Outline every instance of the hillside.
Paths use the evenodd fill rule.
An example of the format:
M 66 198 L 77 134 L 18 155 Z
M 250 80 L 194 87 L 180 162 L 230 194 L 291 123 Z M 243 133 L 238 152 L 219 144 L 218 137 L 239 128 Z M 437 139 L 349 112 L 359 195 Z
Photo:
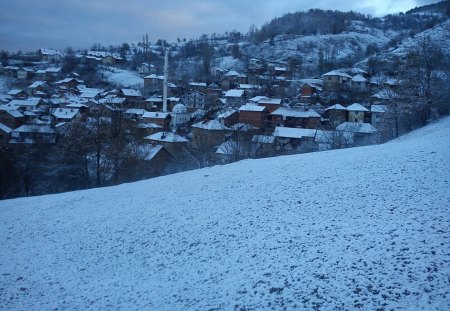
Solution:
M 67 309 L 205 310 L 234 309 L 242 310 L 351 309 L 407 309 L 448 310 L 450 306 L 449 280 L 450 218 L 450 117 L 384 145 L 257 160 L 249 160 L 113 187 L 4 201 L 0 201 L 0 284 L 0 308 L 11 310 Z

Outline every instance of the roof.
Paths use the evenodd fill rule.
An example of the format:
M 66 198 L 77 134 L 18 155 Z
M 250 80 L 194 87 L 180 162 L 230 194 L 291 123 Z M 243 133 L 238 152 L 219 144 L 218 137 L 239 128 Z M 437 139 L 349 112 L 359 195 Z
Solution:
M 32 99 L 20 100 L 12 100 L 9 104 L 9 105 L 21 107 L 36 107 L 41 101 L 41 99 L 36 99 L 30 98 Z
M 142 116 L 144 118 L 152 118 L 163 119 L 167 118 L 170 114 L 165 112 L 150 112 L 146 111 Z
M 235 131 L 239 131 L 244 132 L 252 130 L 258 130 L 259 128 L 253 125 L 245 123 L 237 123 L 229 128 Z
M 246 111 L 261 112 L 267 109 L 265 108 L 267 107 L 257 105 L 255 104 L 247 103 L 239 108 L 239 111 Z
M 230 110 L 226 111 L 218 115 L 217 118 L 227 118 L 233 114 L 237 112 L 237 110 Z
M 41 49 L 39 50 L 41 54 L 46 55 L 50 55 L 54 56 L 57 55 L 61 56 L 62 55 L 61 52 L 57 51 L 58 50 L 48 49 Z
M 316 131 L 315 129 L 292 128 L 286 127 L 276 127 L 273 136 L 277 137 L 292 138 L 313 137 L 315 137 Z
M 228 71 L 225 75 L 225 77 L 240 76 L 240 75 L 237 71 L 232 70 Z
M 369 123 L 363 123 L 349 122 L 345 122 L 337 126 L 336 130 L 341 131 L 351 132 L 358 133 L 373 133 L 377 131 L 378 130 Z
M 25 124 L 13 130 L 12 132 L 25 133 L 31 133 L 29 132 L 38 133 L 55 133 L 54 129 L 49 125 L 47 124 L 42 125 L 34 124 Z
M 216 152 L 218 154 L 228 155 L 232 155 L 236 153 L 246 153 L 246 146 L 243 145 L 245 144 L 240 144 L 232 140 L 227 140 L 229 141 L 226 141 L 220 145 Z
M 6 133 L 9 134 L 12 130 L 12 129 L 0 122 L 0 130 L 1 130 Z
M 353 78 L 349 75 L 345 73 L 335 70 L 328 72 L 322 75 L 323 76 L 338 76 L 345 77 L 350 79 Z
M 179 143 L 183 143 L 188 142 L 188 140 L 179 135 L 176 134 L 172 132 L 160 132 L 144 137 L 144 139 L 158 141 L 162 142 Z
M 255 102 L 256 103 L 260 101 L 262 99 L 268 99 L 268 97 L 264 96 L 256 96 L 248 100 L 251 102 Z
M 13 95 L 11 96 L 17 95 L 25 91 L 21 90 L 22 89 L 13 89 L 11 90 L 6 94 L 11 95 Z
M 371 112 L 378 113 L 383 113 L 387 112 L 388 109 L 386 105 L 371 105 L 370 110 Z
M 205 87 L 206 89 L 207 85 L 207 84 L 203 82 L 190 82 L 189 84 L 190 86 L 199 87 Z
M 336 105 L 331 106 L 326 109 L 325 110 L 325 111 L 332 110 L 341 110 L 348 111 L 346 110 L 348 109 L 343 106 L 339 104 L 334 104 Z
M 43 86 L 48 83 L 45 81 L 36 81 L 27 88 L 36 88 L 40 86 Z
M 143 145 L 139 145 L 137 150 L 139 154 L 143 159 L 145 161 L 151 161 L 158 153 L 160 151 L 163 149 L 163 145 L 145 144 Z
M 259 143 L 270 144 L 274 143 L 275 139 L 275 137 L 274 136 L 264 135 L 254 135 L 252 138 L 252 142 Z
M 163 80 L 164 78 L 164 76 L 158 76 L 155 74 L 151 74 L 149 75 L 144 77 L 144 79 L 156 79 Z
M 126 114 L 130 114 L 143 115 L 146 111 L 145 109 L 129 108 L 131 109 L 127 109 L 124 113 Z
M 46 69 L 46 72 L 54 73 L 58 73 L 60 72 L 62 68 L 60 67 L 50 67 Z
M 156 123 L 142 122 L 144 123 L 140 123 L 136 125 L 137 128 L 146 129 L 162 129 L 162 126 L 155 124 Z
M 187 110 L 186 106 L 181 103 L 179 103 L 175 105 L 172 109 L 172 113 L 187 113 Z
M 54 115 L 56 118 L 61 119 L 72 119 L 79 113 L 79 109 L 71 108 L 58 108 L 51 114 Z
M 145 100 L 147 102 L 163 102 L 163 98 L 161 97 L 152 97 Z
M 234 89 L 230 90 L 225 93 L 225 97 L 242 97 L 244 94 L 244 90 L 241 90 Z
M 375 94 L 370 97 L 374 98 L 383 99 L 387 100 L 398 97 L 397 96 L 397 95 L 394 91 L 387 89 L 383 89 L 381 90 Z
M 262 104 L 277 105 L 281 105 L 282 99 L 276 98 L 262 98 L 258 100 L 258 104 Z
M 365 82 L 368 80 L 361 75 L 359 74 L 355 76 L 352 79 L 353 82 Z
M 82 93 L 80 95 L 81 98 L 87 98 L 91 99 L 94 98 L 99 95 L 100 92 L 96 91 L 82 91 Z
M 192 125 L 193 128 L 197 128 L 214 131 L 227 130 L 229 130 L 229 128 L 223 125 L 219 120 L 215 119 L 213 120 L 205 120 Z
M 140 91 L 132 89 L 121 89 L 122 92 L 124 96 L 136 97 L 140 97 L 142 96 Z
M 369 110 L 360 104 L 359 103 L 355 103 L 347 107 L 347 110 L 350 111 L 359 111 L 368 112 Z
M 270 114 L 275 115 L 281 115 L 285 117 L 308 118 L 320 118 L 321 116 L 315 110 L 311 109 L 301 109 L 289 108 L 281 107 L 279 108 Z

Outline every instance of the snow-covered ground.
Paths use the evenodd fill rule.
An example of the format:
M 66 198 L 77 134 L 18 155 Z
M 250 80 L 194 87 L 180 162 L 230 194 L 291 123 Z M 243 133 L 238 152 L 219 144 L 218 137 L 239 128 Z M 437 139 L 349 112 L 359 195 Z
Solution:
M 360 309 L 365 310 L 450 310 L 450 117 L 384 145 L 247 161 L 202 169 L 119 186 L 0 202 L 0 309 L 9 310 L 91 309 L 156 310 L 320 310 Z
M 140 89 L 144 86 L 144 81 L 142 77 L 136 72 L 128 70 L 125 70 L 113 67 L 108 67 L 105 69 L 100 70 L 100 72 L 108 82 L 116 84 L 123 87 L 127 87 L 136 89 Z

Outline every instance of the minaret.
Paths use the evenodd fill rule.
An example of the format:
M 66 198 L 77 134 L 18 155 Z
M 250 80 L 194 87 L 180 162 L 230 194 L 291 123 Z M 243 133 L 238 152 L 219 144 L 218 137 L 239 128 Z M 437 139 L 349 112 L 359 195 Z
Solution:
M 167 47 L 165 54 L 164 73 L 163 92 L 163 112 L 167 112 L 167 99 L 168 75 L 168 60 L 169 50 Z

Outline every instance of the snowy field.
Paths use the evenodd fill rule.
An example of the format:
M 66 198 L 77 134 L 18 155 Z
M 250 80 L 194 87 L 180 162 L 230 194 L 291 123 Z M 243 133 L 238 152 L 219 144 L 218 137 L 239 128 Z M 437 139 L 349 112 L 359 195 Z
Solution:
M 384 145 L 257 160 L 249 160 L 113 187 L 46 196 L 0 201 L 0 310 L 44 310 L 61 309 L 80 310 L 332 310 L 450 310 L 450 117 Z
M 143 78 L 136 72 L 128 70 L 125 70 L 113 67 L 108 67 L 99 71 L 104 76 L 105 80 L 111 83 L 116 84 L 123 87 L 128 87 L 138 89 L 142 88 L 144 84 Z

